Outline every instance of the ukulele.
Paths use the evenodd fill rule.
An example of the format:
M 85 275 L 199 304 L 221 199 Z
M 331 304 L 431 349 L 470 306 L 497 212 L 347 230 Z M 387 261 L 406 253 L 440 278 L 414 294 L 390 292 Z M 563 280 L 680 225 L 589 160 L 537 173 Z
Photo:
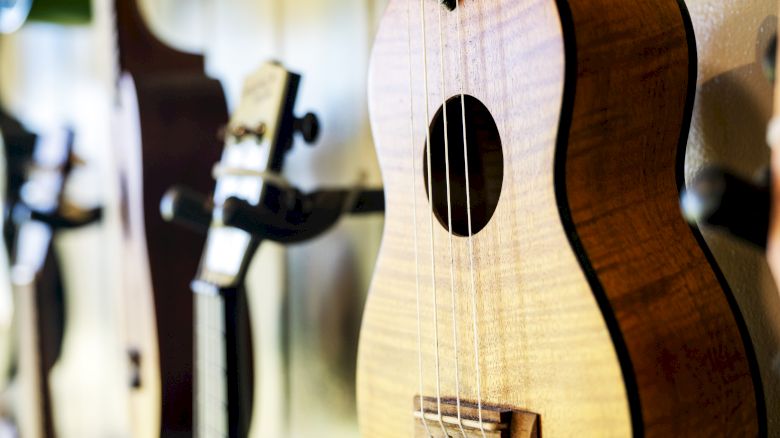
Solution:
M 204 57 L 176 51 L 159 41 L 145 25 L 136 0 L 115 0 L 119 69 L 116 153 L 121 192 L 123 288 L 127 361 L 129 371 L 131 418 L 134 436 L 185 435 L 192 434 L 192 411 L 193 301 L 189 286 L 192 274 L 197 268 L 204 239 L 163 221 L 157 210 L 163 193 L 174 183 L 186 184 L 198 190 L 207 191 L 211 183 L 209 176 L 211 166 L 219 159 L 219 150 L 213 146 L 212 138 L 227 118 L 225 97 L 220 82 L 204 76 Z
M 70 135 L 46 142 L 44 138 L 28 131 L 15 119 L 3 112 L 1 125 L 4 141 L 6 165 L 5 197 L 3 230 L 5 246 L 11 266 L 11 286 L 13 298 L 13 318 L 14 324 L 12 340 L 15 371 L 12 375 L 8 415 L 18 434 L 34 437 L 54 436 L 50 397 L 47 378 L 60 352 L 63 328 L 62 291 L 58 263 L 51 249 L 50 228 L 36 221 L 30 221 L 22 194 L 24 186 L 37 188 L 48 201 L 62 188 L 54 186 L 41 187 L 41 177 L 36 180 L 33 168 L 36 156 L 54 155 L 54 161 L 70 148 Z M 25 275 L 18 274 L 27 271 Z
M 277 63 L 267 63 L 246 78 L 240 103 L 225 130 L 225 145 L 221 160 L 212 170 L 216 181 L 213 199 L 213 213 L 206 243 L 197 276 L 192 286 L 196 299 L 195 341 L 196 375 L 195 429 L 198 437 L 222 436 L 241 437 L 248 434 L 252 409 L 252 350 L 250 346 L 246 296 L 244 281 L 249 264 L 262 239 L 257 235 L 225 224 L 227 201 L 241 200 L 252 205 L 284 205 L 283 189 L 288 185 L 280 175 L 285 156 L 292 146 L 293 133 L 301 128 L 301 122 L 292 117 L 300 76 L 286 70 Z M 173 218 L 173 200 L 168 208 L 163 206 L 164 216 Z M 303 136 L 310 142 L 316 138 L 316 128 Z M 304 118 L 310 127 L 316 126 L 312 115 Z
M 344 189 L 325 189 L 304 193 L 292 186 L 280 175 L 286 153 L 292 148 L 293 134 L 297 131 L 309 145 L 317 140 L 319 129 L 318 118 L 311 112 L 299 119 L 292 115 L 301 76 L 287 71 L 277 63 L 267 63 L 246 79 L 241 103 L 224 132 L 226 140 L 221 162 L 214 167 L 213 174 L 217 182 L 212 200 L 187 188 L 177 187 L 170 189 L 161 203 L 161 214 L 166 220 L 209 233 L 199 271 L 192 287 L 197 297 L 196 342 L 197 387 L 196 410 L 196 431 L 199 436 L 246 436 L 252 417 L 251 434 L 279 433 L 277 429 L 262 424 L 262 415 L 252 411 L 253 399 L 250 368 L 253 352 L 248 337 L 248 325 L 243 321 L 247 300 L 244 284 L 249 264 L 262 241 L 292 244 L 310 240 L 329 230 L 346 214 L 360 215 L 381 212 L 384 208 L 384 195 L 382 189 L 364 189 L 360 186 Z M 266 375 L 258 382 L 266 401 L 280 395 L 277 401 L 284 405 L 285 393 L 273 393 L 279 383 Z M 273 362 L 280 353 L 262 344 L 257 360 L 260 367 Z M 276 323 L 283 331 L 285 322 L 283 306 L 268 313 L 277 315 L 264 322 L 267 328 Z M 263 339 L 274 338 L 262 329 L 255 335 Z M 289 363 L 285 345 L 281 354 L 283 362 Z M 273 308 L 275 299 L 267 300 Z
M 10 274 L 10 261 L 13 256 L 10 250 L 15 244 L 17 232 L 17 226 L 14 221 L 12 213 L 15 205 L 21 202 L 21 188 L 25 183 L 27 175 L 26 171 L 33 159 L 37 136 L 28 130 L 17 120 L 5 111 L 0 110 L 0 133 L 2 137 L 4 156 L 3 207 L 2 215 L 3 225 L 2 255 L 5 267 L 3 274 L 4 278 L 7 282 L 8 296 L 3 298 L 4 303 L 9 306 L 8 320 L 4 324 L 8 323 L 8 327 L 3 326 L 2 351 L 2 364 L 0 370 L 2 377 L 2 388 L 5 390 L 12 377 L 13 371 L 13 344 L 15 343 L 11 329 L 13 314 L 12 288 Z M 10 391 L 5 391 L 3 398 L 3 404 L 12 404 L 9 399 Z M 3 406 L 3 415 L 10 414 L 11 406 Z
M 692 437 L 765 435 L 767 418 L 753 348 L 735 301 L 697 231 L 689 227 L 679 213 L 678 200 L 696 76 L 696 55 L 691 25 L 683 3 L 673 0 L 471 1 L 391 0 L 377 36 L 370 70 L 369 109 L 388 201 L 384 236 L 364 315 L 358 358 L 358 405 L 361 434 L 372 437 L 687 436 Z
M 33 143 L 25 144 L 24 135 L 8 149 L 8 198 L 12 225 L 5 228 L 6 238 L 10 243 L 16 334 L 15 418 L 20 435 L 27 437 L 56 437 L 49 383 L 50 372 L 60 354 L 64 331 L 63 287 L 57 258 L 53 250 L 53 239 L 59 230 L 77 228 L 100 220 L 100 209 L 82 210 L 67 201 L 64 196 L 64 189 L 71 171 L 77 163 L 72 152 L 73 144 L 73 132 L 66 130 L 56 130 L 44 135 L 28 137 Z

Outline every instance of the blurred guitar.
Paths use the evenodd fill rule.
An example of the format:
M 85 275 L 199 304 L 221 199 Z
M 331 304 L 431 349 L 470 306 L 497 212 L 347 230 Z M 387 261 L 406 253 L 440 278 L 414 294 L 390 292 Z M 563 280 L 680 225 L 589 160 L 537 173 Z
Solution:
M 218 130 L 227 120 L 226 102 L 220 83 L 203 75 L 203 57 L 176 51 L 158 40 L 146 26 L 136 0 L 114 0 L 118 48 L 118 67 L 120 74 L 118 85 L 117 131 L 115 149 L 121 192 L 123 288 L 127 363 L 130 374 L 133 437 L 190 436 L 192 432 L 192 415 L 193 299 L 189 288 L 192 272 L 196 272 L 204 238 L 163 221 L 157 210 L 163 192 L 175 183 L 182 183 L 206 193 L 211 187 L 210 169 L 220 156 L 213 140 Z
M 361 434 L 372 437 L 709 436 L 766 436 L 767 418 L 753 347 L 735 301 L 699 237 L 679 215 L 678 199 L 696 75 L 696 56 L 691 25 L 683 3 L 675 0 L 632 1 L 628 0 L 422 2 L 391 0 L 375 43 L 370 74 L 369 107 L 387 195 L 387 214 L 383 241 L 364 316 L 358 359 L 358 403 Z
M 63 338 L 64 320 L 62 281 L 52 242 L 57 230 L 83 226 L 99 219 L 101 210 L 82 210 L 68 203 L 64 196 L 65 184 L 76 162 L 72 153 L 73 133 L 66 130 L 57 130 L 38 136 L 27 136 L 31 142 L 26 144 L 25 138 L 15 131 L 16 141 L 7 146 L 9 219 L 6 223 L 5 232 L 9 247 L 12 270 L 11 278 L 14 292 L 14 317 L 16 324 L 16 373 L 12 399 L 15 419 L 20 435 L 27 437 L 52 437 L 57 435 L 53 419 L 54 406 L 51 400 L 49 382 L 50 372 L 60 353 Z
M 196 297 L 196 434 L 201 437 L 216 436 L 241 437 L 250 433 L 265 436 L 271 433 L 253 409 L 252 376 L 251 370 L 253 359 L 259 363 L 261 370 L 281 355 L 283 363 L 288 364 L 289 345 L 285 344 L 279 351 L 274 341 L 271 346 L 260 344 L 260 351 L 253 357 L 246 319 L 247 295 L 244 289 L 248 266 L 262 241 L 296 243 L 312 239 L 329 229 L 346 213 L 371 213 L 383 210 L 384 200 L 382 190 L 364 190 L 358 187 L 346 189 L 326 189 L 304 194 L 293 187 L 281 176 L 285 156 L 292 146 L 293 132 L 300 132 L 305 141 L 311 143 L 318 137 L 319 126 L 316 116 L 309 114 L 299 119 L 292 116 L 300 78 L 276 63 L 267 63 L 246 79 L 241 101 L 225 131 L 225 146 L 221 160 L 213 169 L 216 186 L 212 200 L 183 187 L 171 189 L 160 206 L 164 218 L 200 229 L 208 228 L 207 242 L 193 288 Z M 257 300 L 265 304 L 253 308 L 252 318 L 258 318 L 260 313 L 272 315 L 253 335 L 263 339 L 272 338 L 265 331 L 276 333 L 289 322 L 284 317 L 285 309 L 263 287 Z M 273 394 L 282 384 L 262 374 L 258 385 L 266 401 L 277 395 L 277 402 L 289 403 L 284 390 Z
M 14 333 L 15 369 L 9 403 L 15 425 L 20 435 L 34 437 L 53 437 L 54 433 L 48 379 L 49 373 L 60 353 L 64 321 L 61 278 L 56 257 L 51 249 L 52 230 L 50 226 L 32 218 L 31 208 L 50 212 L 59 208 L 66 169 L 62 165 L 71 152 L 72 134 L 68 132 L 56 132 L 46 136 L 39 136 L 28 132 L 17 122 L 4 115 L 2 126 L 6 151 L 6 208 L 4 224 L 4 235 L 11 265 L 15 328 Z
M 198 437 L 222 436 L 236 438 L 246 436 L 249 431 L 252 399 L 251 367 L 252 361 L 247 321 L 243 319 L 247 313 L 244 281 L 249 264 L 261 240 L 242 230 L 224 225 L 222 217 L 224 202 L 234 197 L 256 205 L 263 205 L 270 199 L 281 201 L 278 181 L 286 153 L 291 147 L 293 128 L 292 112 L 300 78 L 276 64 L 266 64 L 246 79 L 241 100 L 226 129 L 225 147 L 220 161 L 212 173 L 217 181 L 213 197 L 214 213 L 197 276 L 193 284 L 196 300 L 195 339 L 196 375 L 195 431 Z

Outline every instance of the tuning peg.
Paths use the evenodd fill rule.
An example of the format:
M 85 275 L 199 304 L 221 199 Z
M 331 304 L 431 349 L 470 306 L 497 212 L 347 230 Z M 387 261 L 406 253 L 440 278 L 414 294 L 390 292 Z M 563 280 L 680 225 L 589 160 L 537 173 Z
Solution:
M 70 153 L 68 157 L 68 164 L 74 167 L 82 167 L 86 165 L 87 164 L 85 160 L 79 155 L 74 153 Z
M 766 247 L 770 213 L 770 192 L 768 186 L 759 186 L 716 168 L 708 168 L 699 174 L 681 196 L 681 206 L 683 214 L 692 225 L 697 223 L 722 228 L 737 237 L 762 247 Z
M 320 130 L 320 126 L 319 121 L 316 115 L 310 112 L 304 115 L 303 117 L 295 119 L 293 127 L 295 131 L 301 134 L 305 142 L 311 145 L 316 141 L 319 136 Z
M 262 140 L 267 131 L 267 127 L 265 123 L 259 123 L 256 127 L 250 127 L 245 125 L 241 125 L 234 127 L 230 127 L 229 125 L 225 125 L 219 128 L 216 135 L 217 140 L 221 143 L 225 142 L 229 136 L 233 137 L 240 141 L 247 136 L 253 136 L 259 142 Z
M 213 207 L 212 199 L 188 188 L 179 186 L 175 186 L 167 191 L 161 200 L 160 207 L 160 213 L 165 221 L 183 225 L 200 232 L 206 232 L 211 222 L 211 215 Z
M 225 143 L 227 136 L 227 125 L 221 125 L 218 129 L 216 133 L 216 140 L 220 143 Z
M 259 142 L 261 141 L 267 131 L 267 127 L 265 123 L 260 123 L 256 126 L 252 127 L 241 125 L 232 129 L 230 133 L 240 141 L 247 136 L 253 136 Z

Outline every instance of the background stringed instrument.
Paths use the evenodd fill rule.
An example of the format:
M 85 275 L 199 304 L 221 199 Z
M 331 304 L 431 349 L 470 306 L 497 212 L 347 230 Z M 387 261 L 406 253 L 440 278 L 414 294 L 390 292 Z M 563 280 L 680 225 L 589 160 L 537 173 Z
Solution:
M 222 159 L 214 168 L 213 175 L 218 182 L 212 199 L 186 188 L 171 188 L 161 204 L 163 218 L 201 230 L 208 229 L 207 243 L 193 290 L 197 297 L 196 350 L 197 376 L 196 429 L 199 436 L 245 436 L 249 433 L 268 435 L 264 428 L 249 430 L 251 405 L 255 404 L 248 381 L 252 351 L 241 318 L 248 299 L 244 286 L 247 270 L 260 244 L 265 241 L 290 244 L 311 240 L 333 227 L 346 214 L 362 214 L 383 211 L 384 197 L 382 190 L 366 190 L 359 186 L 346 189 L 323 189 L 304 194 L 289 183 L 280 173 L 286 156 L 292 148 L 293 132 L 299 132 L 306 143 L 313 143 L 319 135 L 319 121 L 311 112 L 298 119 L 292 115 L 300 77 L 287 71 L 278 63 L 267 63 L 247 78 L 242 99 L 225 132 L 226 141 Z M 256 362 L 269 363 L 267 356 L 284 355 L 283 363 L 289 363 L 286 344 L 281 353 L 265 347 Z M 279 315 L 272 321 L 281 326 L 288 324 L 283 305 L 267 313 Z M 279 383 L 265 377 L 258 385 L 267 396 Z M 273 298 L 267 300 L 270 307 L 276 306 Z M 269 337 L 261 331 L 252 336 Z M 279 394 L 279 400 L 285 401 L 286 394 Z M 261 419 L 253 418 L 251 423 L 256 424 Z M 264 288 L 254 294 L 267 293 Z
M 9 196 L 14 226 L 6 229 L 7 236 L 14 239 L 11 245 L 12 280 L 14 291 L 14 316 L 16 323 L 17 376 L 14 394 L 16 419 L 20 435 L 34 437 L 51 437 L 59 435 L 54 419 L 55 406 L 51 399 L 50 372 L 60 355 L 65 324 L 63 301 L 63 283 L 57 258 L 53 249 L 53 239 L 60 230 L 80 228 L 101 218 L 101 209 L 83 210 L 68 202 L 64 195 L 65 186 L 77 161 L 72 153 L 73 133 L 68 130 L 57 130 L 37 137 L 29 160 L 20 162 L 19 158 L 27 155 L 24 145 L 9 155 L 9 163 L 23 168 L 24 183 L 18 186 L 19 168 L 9 173 L 10 188 L 19 190 L 18 194 Z
M 174 183 L 181 183 L 206 192 L 210 185 L 209 170 L 219 157 L 219 150 L 212 144 L 217 131 L 227 120 L 226 103 L 220 83 L 203 74 L 203 58 L 172 49 L 158 40 L 145 25 L 136 0 L 115 0 L 115 5 L 120 73 L 118 132 L 116 148 L 121 178 L 125 280 L 127 357 L 133 388 L 131 399 L 134 433 L 138 436 L 189 436 L 192 432 L 192 413 L 193 301 L 189 286 L 192 274 L 197 268 L 203 242 L 201 237 L 164 222 L 157 211 L 163 193 Z
M 285 248 L 268 241 L 261 245 L 248 273 L 247 286 L 252 317 L 256 383 L 252 436 L 285 436 L 358 437 L 355 395 L 355 364 L 361 315 L 380 240 L 383 218 L 377 217 L 341 220 L 334 231 L 310 241 Z M 366 109 L 365 86 L 370 45 L 386 2 L 378 0 L 357 3 L 349 0 L 300 0 L 293 2 L 274 1 L 242 3 L 218 2 L 208 8 L 207 25 L 216 37 L 206 41 L 209 70 L 222 78 L 231 102 L 237 102 L 244 78 L 256 68 L 258 59 L 278 59 L 290 70 L 305 73 L 298 100 L 301 108 L 315 108 L 324 128 L 315 147 L 294 147 L 286 164 L 286 176 L 296 186 L 310 188 L 325 184 L 343 186 L 354 184 L 359 174 L 366 174 L 369 187 L 381 185 Z M 172 22 L 180 13 L 169 14 Z
M 29 219 L 29 209 L 22 195 L 25 185 L 28 194 L 38 192 L 37 197 L 32 198 L 33 203 L 43 201 L 45 207 L 57 209 L 64 181 L 54 178 L 54 185 L 47 185 L 47 177 L 40 178 L 40 169 L 36 182 L 35 166 L 50 167 L 49 171 L 58 172 L 71 151 L 72 133 L 57 132 L 48 141 L 23 129 L 20 124 L 7 119 L 3 125 L 7 152 L 7 206 L 4 233 L 12 268 L 15 332 L 14 338 L 16 371 L 13 391 L 14 417 L 18 433 L 33 437 L 51 437 L 55 435 L 48 382 L 49 373 L 60 352 L 63 333 L 64 317 L 62 301 L 62 287 L 58 263 L 51 247 L 51 229 L 45 224 Z
M 214 436 L 240 437 L 248 435 L 252 408 L 252 353 L 246 317 L 248 309 L 244 281 L 249 264 L 262 240 L 242 230 L 226 226 L 223 219 L 225 202 L 232 197 L 243 199 L 255 205 L 263 205 L 267 198 L 280 196 L 273 177 L 282 169 L 286 153 L 291 148 L 295 122 L 293 111 L 300 77 L 287 71 L 279 65 L 268 62 L 247 78 L 240 103 L 225 130 L 225 146 L 221 160 L 212 173 L 217 181 L 213 199 L 214 217 L 209 228 L 207 241 L 193 288 L 196 298 L 196 351 L 197 394 L 195 406 L 195 431 L 199 437 Z M 165 216 L 173 220 L 176 209 L 172 204 Z
M 595 1 L 446 2 L 447 10 L 433 1 L 412 2 L 392 0 L 376 40 L 370 76 L 370 109 L 388 200 L 385 234 L 365 314 L 358 361 L 359 415 L 362 433 L 369 436 L 677 436 L 750 436 L 766 434 L 766 411 L 752 344 L 737 306 L 697 232 L 690 229 L 679 213 L 677 198 L 683 183 L 682 166 L 696 74 L 696 54 L 688 13 L 678 1 L 599 0 Z

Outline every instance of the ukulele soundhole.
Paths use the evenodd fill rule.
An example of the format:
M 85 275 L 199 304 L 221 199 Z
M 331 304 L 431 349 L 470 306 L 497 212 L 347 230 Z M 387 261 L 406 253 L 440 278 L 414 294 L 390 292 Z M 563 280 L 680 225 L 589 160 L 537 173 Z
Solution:
M 441 399 L 440 405 L 435 397 L 423 397 L 415 396 L 414 401 L 414 410 L 413 414 L 415 425 L 414 436 L 421 438 L 465 438 L 490 438 L 541 438 L 540 416 L 535 413 L 519 410 L 482 404 L 481 411 L 481 423 L 477 404 L 460 400 L 460 421 L 458 417 L 458 404 L 454 398 Z
M 446 138 L 445 133 L 444 105 L 441 106 L 433 118 L 430 127 L 432 198 L 429 193 L 428 182 L 427 148 L 424 149 L 423 164 L 423 173 L 425 189 L 429 199 L 433 198 L 433 211 L 439 223 L 448 230 L 448 209 L 446 180 L 445 137 L 448 145 L 452 223 L 452 233 L 459 236 L 469 235 L 467 206 L 470 206 L 472 224 L 471 229 L 472 236 L 480 231 L 488 224 L 498 205 L 504 173 L 502 144 L 497 126 L 490 112 L 484 104 L 473 96 L 465 95 L 463 102 L 465 109 L 466 154 L 464 154 L 464 137 L 462 104 L 460 95 L 447 99 L 446 108 Z M 466 187 L 466 160 L 468 164 L 468 183 L 470 198 L 467 204 Z

